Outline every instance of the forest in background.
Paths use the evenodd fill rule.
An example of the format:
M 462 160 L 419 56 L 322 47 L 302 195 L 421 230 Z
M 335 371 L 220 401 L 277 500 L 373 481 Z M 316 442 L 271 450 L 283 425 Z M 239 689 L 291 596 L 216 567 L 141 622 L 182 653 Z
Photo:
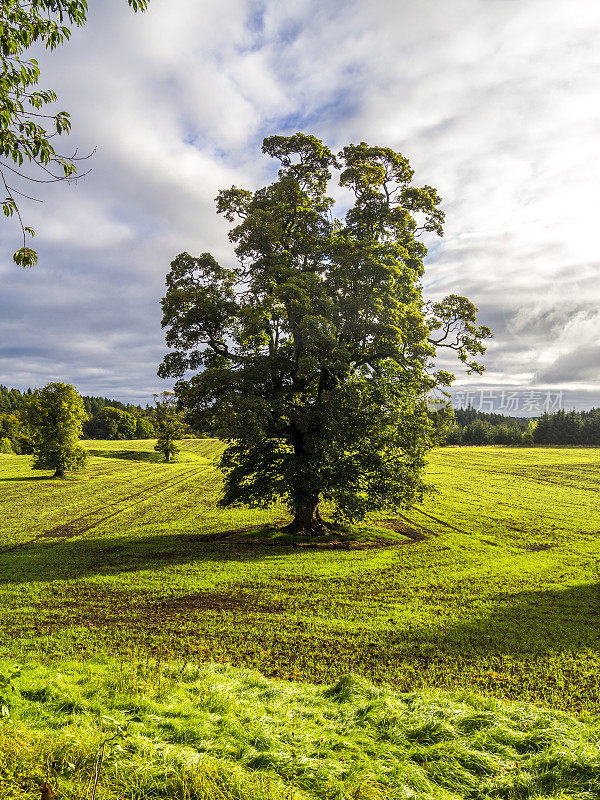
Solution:
M 444 427 L 443 445 L 600 445 L 600 408 L 580 412 L 559 410 L 553 413 L 545 413 L 537 418 L 507 416 L 502 414 L 479 411 L 470 406 L 465 409 L 453 409 L 453 414 Z M 153 406 L 128 404 L 109 398 L 96 396 L 81 396 L 89 419 L 84 423 L 83 434 L 86 439 L 117 440 L 150 439 L 156 437 Z M 33 390 L 29 389 L 23 392 L 0 385 L 0 451 L 27 454 L 32 452 L 28 432 L 19 417 L 20 409 Z M 185 435 L 199 435 L 188 428 Z
M 155 438 L 156 434 L 154 423 L 154 407 L 147 405 L 143 407 L 139 405 L 125 404 L 113 399 L 94 396 L 81 396 L 89 419 L 83 425 L 83 437 L 89 439 L 116 440 L 149 439 Z M 21 420 L 20 412 L 24 404 L 34 391 L 30 389 L 23 392 L 0 385 L 0 452 L 13 452 L 17 454 L 28 454 L 32 452 L 31 441 L 26 427 Z
M 450 445 L 586 445 L 600 445 L 600 408 L 595 408 L 588 411 L 569 411 L 561 410 L 551 413 L 545 413 L 538 418 L 505 416 L 501 414 L 484 412 L 469 407 L 465 409 L 455 409 L 445 431 L 445 444 Z

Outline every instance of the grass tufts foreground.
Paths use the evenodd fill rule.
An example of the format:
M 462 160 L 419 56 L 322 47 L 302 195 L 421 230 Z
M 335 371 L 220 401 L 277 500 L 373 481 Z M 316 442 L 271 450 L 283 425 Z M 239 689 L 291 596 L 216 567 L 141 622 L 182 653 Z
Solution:
M 576 717 L 530 705 L 485 699 L 473 693 L 395 692 L 349 674 L 330 686 L 271 680 L 254 671 L 222 665 L 187 665 L 101 660 L 86 663 L 64 662 L 58 668 L 29 664 L 22 669 L 11 704 L 10 717 L 0 722 L 0 783 L 3 799 L 38 798 L 42 781 L 49 780 L 59 799 L 136 800 L 159 797 L 174 800 L 287 800 L 317 798 L 325 800 L 381 800 L 389 798 L 568 798 L 590 800 L 600 797 L 600 722 L 588 715 Z

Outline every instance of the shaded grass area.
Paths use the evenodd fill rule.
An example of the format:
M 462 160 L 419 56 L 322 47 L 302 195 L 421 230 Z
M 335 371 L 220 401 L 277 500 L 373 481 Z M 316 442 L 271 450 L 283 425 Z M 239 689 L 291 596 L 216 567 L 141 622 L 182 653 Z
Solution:
M 90 456 L 105 458 L 115 458 L 133 461 L 141 461 L 153 463 L 159 463 L 165 460 L 163 455 L 159 452 L 139 451 L 123 450 L 119 451 L 115 450 L 105 450 L 89 449 Z
M 255 800 L 319 798 L 323 800 L 381 800 L 395 798 L 568 798 L 590 800 L 600 795 L 600 722 L 521 704 L 507 704 L 467 692 L 448 694 L 429 692 L 397 693 L 348 674 L 329 687 L 269 680 L 256 672 L 219 665 L 164 664 L 150 660 L 139 662 L 64 663 L 59 671 L 40 666 L 26 668 L 20 680 L 21 698 L 13 704 L 13 721 L 0 724 L 0 774 L 5 797 L 32 798 L 40 795 L 35 782 L 49 779 L 61 798 L 75 800 L 89 795 L 94 776 L 98 772 L 97 800 L 163 798 L 190 800 L 215 798 Z
M 258 669 L 272 677 L 330 684 L 347 671 L 406 690 L 466 687 L 508 698 L 538 702 L 569 710 L 600 711 L 600 510 L 600 448 L 447 448 L 432 455 L 429 473 L 438 490 L 422 506 L 395 517 L 375 518 L 346 534 L 303 547 L 272 527 L 288 519 L 285 508 L 276 505 L 267 511 L 217 508 L 221 480 L 213 465 L 222 445 L 214 440 L 191 440 L 175 464 L 154 463 L 143 456 L 153 454 L 153 442 L 94 442 L 89 445 L 117 457 L 92 457 L 89 471 L 68 481 L 35 480 L 27 457 L 0 456 L 0 513 L 0 656 L 23 659 L 42 657 L 58 666 L 63 658 L 86 659 L 98 655 L 228 662 Z M 120 458 L 121 451 L 142 455 L 139 459 Z

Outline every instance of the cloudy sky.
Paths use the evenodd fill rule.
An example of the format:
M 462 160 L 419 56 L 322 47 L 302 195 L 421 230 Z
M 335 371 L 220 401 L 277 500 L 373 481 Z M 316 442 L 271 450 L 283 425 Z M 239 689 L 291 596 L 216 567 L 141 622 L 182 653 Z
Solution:
M 0 223 L 0 383 L 25 389 L 58 378 L 75 384 L 80 392 L 144 403 L 167 385 L 154 374 L 165 350 L 159 304 L 170 262 L 178 252 L 212 252 L 225 262 L 230 258 L 226 222 L 215 215 L 213 199 L 219 189 L 234 184 L 256 188 L 270 180 L 272 165 L 259 152 L 264 135 L 310 131 L 334 148 L 360 140 L 395 148 L 410 158 L 418 182 L 434 185 L 445 202 L 445 237 L 431 244 L 425 293 L 434 299 L 451 292 L 467 295 L 480 309 L 481 320 L 494 329 L 484 378 L 468 378 L 457 369 L 456 389 L 489 408 L 527 413 L 525 406 L 547 401 L 570 407 L 600 406 L 600 258 L 596 225 L 600 215 L 600 4 L 595 0 L 211 0 L 153 0 L 146 15 L 134 15 L 123 0 L 90 0 L 89 22 L 62 49 L 41 56 L 42 85 L 55 88 L 74 125 L 64 151 L 94 152 L 90 174 L 75 184 L 40 188 L 44 204 L 22 202 L 27 223 L 35 227 L 40 266 L 25 272 L 12 264 L 11 254 L 20 244 L 13 222 Z

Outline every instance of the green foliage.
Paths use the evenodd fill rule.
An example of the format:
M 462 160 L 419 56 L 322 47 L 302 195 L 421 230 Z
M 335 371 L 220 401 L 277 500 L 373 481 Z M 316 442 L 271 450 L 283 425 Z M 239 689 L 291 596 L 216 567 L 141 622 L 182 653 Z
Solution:
M 17 679 L 21 676 L 21 671 L 20 667 L 8 667 L 0 672 L 0 719 L 10 717 L 12 708 L 21 695 L 17 683 Z
M 137 427 L 137 420 L 133 415 L 121 409 L 113 407 L 107 405 L 103 407 L 94 419 L 93 433 L 95 438 L 117 440 L 128 440 L 136 437 Z
M 83 399 L 88 418 L 84 424 L 83 433 L 86 438 L 120 440 L 135 438 L 143 439 L 154 438 L 155 434 L 154 428 L 150 418 L 152 411 L 149 407 L 144 408 L 130 404 L 126 405 L 115 400 L 99 397 L 90 397 L 84 396 Z
M 481 412 L 470 407 L 466 409 L 455 409 L 454 414 L 458 429 L 448 425 L 445 431 L 445 440 L 447 444 L 521 444 L 529 446 L 535 444 L 558 445 L 600 445 L 600 408 L 577 412 L 560 410 L 553 413 L 546 412 L 540 418 L 514 418 L 492 413 Z
M 17 454 L 29 454 L 33 452 L 31 440 L 28 431 L 21 421 L 15 414 L 9 413 L 0 413 L 0 437 L 8 440 L 12 449 L 5 452 L 14 452 Z
M 537 420 L 525 418 L 514 418 L 500 414 L 477 411 L 470 406 L 465 409 L 456 409 L 441 432 L 443 442 L 448 445 L 505 445 L 510 446 L 521 445 L 530 446 L 534 443 L 533 434 Z
M 2 0 L 0 7 L 0 55 L 2 62 L 2 80 L 0 84 L 0 177 L 7 195 L 1 205 L 5 217 L 17 216 L 22 230 L 23 245 L 13 256 L 15 263 L 23 267 L 32 267 L 37 261 L 37 253 L 27 245 L 27 236 L 34 237 L 34 231 L 24 224 L 15 197 L 23 193 L 17 188 L 22 180 L 72 180 L 76 175 L 76 158 L 59 154 L 52 141 L 54 137 L 69 133 L 71 125 L 69 114 L 64 111 L 44 115 L 45 107 L 54 103 L 58 97 L 53 90 L 37 88 L 40 72 L 37 60 L 27 57 L 26 53 L 37 42 L 53 50 L 71 37 L 69 25 L 82 26 L 86 23 L 87 0 Z M 128 4 L 135 10 L 145 10 L 148 0 L 128 0 Z M 27 167 L 35 169 L 33 173 L 27 171 Z
M 529 417 L 517 417 L 509 416 L 502 414 L 477 410 L 471 404 L 466 408 L 459 408 L 453 409 L 453 414 L 456 422 L 461 428 L 475 421 L 479 420 L 490 423 L 492 426 L 507 425 L 516 425 L 522 430 L 526 429 L 530 421 Z
M 155 395 L 156 405 L 154 416 L 154 428 L 158 437 L 154 449 L 164 455 L 165 461 L 169 462 L 179 453 L 179 449 L 175 441 L 182 438 L 185 428 L 181 418 L 181 414 L 177 411 L 175 395 L 171 392 L 165 391 L 159 395 Z
M 11 440 L 5 436 L 0 439 L 0 454 L 14 454 L 14 451 L 12 447 Z
M 121 403 L 117 400 L 94 396 L 82 396 L 87 418 L 83 425 L 83 433 L 86 438 L 105 439 L 125 439 L 133 437 L 143 439 L 155 437 L 155 431 L 150 417 L 153 411 L 150 407 Z M 10 389 L 0 385 L 0 437 L 5 436 L 10 439 L 14 452 L 18 454 L 29 454 L 33 452 L 32 443 L 26 427 L 19 418 L 20 411 L 32 393 L 31 388 L 23 393 L 16 389 Z M 108 406 L 109 412 L 103 412 Z
M 535 446 L 535 440 L 534 436 L 537 425 L 537 420 L 530 420 L 527 427 L 526 431 L 522 434 L 522 444 L 526 446 Z
M 453 294 L 436 303 L 428 303 L 430 314 L 428 321 L 430 329 L 439 332 L 428 341 L 435 346 L 443 346 L 450 347 L 455 350 L 460 361 L 468 366 L 467 372 L 483 373 L 484 367 L 473 360 L 475 356 L 484 354 L 486 349 L 481 340 L 492 336 L 489 327 L 477 325 L 476 314 L 477 310 L 466 298 Z
M 443 443 L 449 445 L 456 445 L 462 443 L 462 428 L 458 425 L 453 423 L 446 426 L 443 430 Z
M 462 444 L 490 444 L 493 442 L 494 432 L 493 426 L 488 422 L 481 420 L 476 420 L 464 428 L 462 434 Z
M 0 385 L 0 412 L 5 412 L 12 413 L 18 411 L 28 394 L 31 394 L 31 390 L 23 394 L 17 389 L 9 389 L 6 386 Z
M 235 224 L 229 238 L 235 243 L 238 266 L 224 269 L 208 252 L 197 258 L 182 253 L 172 262 L 163 305 L 167 344 L 174 350 L 163 361 L 159 375 L 180 377 L 176 387 L 179 403 L 191 424 L 230 442 L 220 464 L 226 475 L 223 505 L 265 506 L 282 496 L 295 514 L 294 527 L 310 531 L 323 528 L 317 504 L 328 501 L 339 520 L 359 520 L 372 510 L 405 508 L 422 498 L 424 457 L 436 440 L 435 428 L 425 408 L 425 394 L 435 386 L 446 386 L 454 376 L 433 370 L 438 347 L 452 348 L 471 371 L 483 371 L 474 358 L 485 351 L 482 341 L 490 330 L 476 325 L 475 308 L 468 300 L 454 295 L 434 305 L 423 302 L 420 283 L 426 249 L 417 237 L 426 231 L 441 234 L 440 198 L 432 187 L 414 188 L 408 159 L 388 148 L 348 145 L 335 157 L 319 139 L 299 133 L 265 138 L 262 151 L 281 161 L 278 181 L 253 193 L 235 187 L 218 193 L 217 210 Z M 348 189 L 355 199 L 343 220 L 333 217 L 333 201 L 326 194 L 333 169 L 339 169 L 339 184 Z M 186 370 L 204 369 L 189 381 L 182 378 Z
M 67 470 L 82 470 L 86 464 L 88 456 L 87 452 L 78 442 L 86 415 L 82 399 L 71 385 L 58 382 L 51 382 L 42 389 L 34 392 L 27 402 L 24 409 L 24 417 L 32 432 L 35 469 L 55 469 L 55 477 L 62 477 Z
M 33 451 L 31 439 L 28 431 L 26 427 L 16 414 L 12 413 L 0 413 L 0 437 L 8 439 L 11 447 L 11 451 L 17 454 L 31 454 Z
M 600 444 L 600 409 L 593 409 L 589 411 L 579 412 L 572 411 L 568 412 L 562 410 L 552 414 L 546 413 L 540 417 L 531 433 L 536 444 L 587 444 L 596 445 Z
M 135 438 L 138 439 L 147 439 L 154 438 L 156 434 L 153 423 L 149 419 L 142 417 L 136 417 Z

